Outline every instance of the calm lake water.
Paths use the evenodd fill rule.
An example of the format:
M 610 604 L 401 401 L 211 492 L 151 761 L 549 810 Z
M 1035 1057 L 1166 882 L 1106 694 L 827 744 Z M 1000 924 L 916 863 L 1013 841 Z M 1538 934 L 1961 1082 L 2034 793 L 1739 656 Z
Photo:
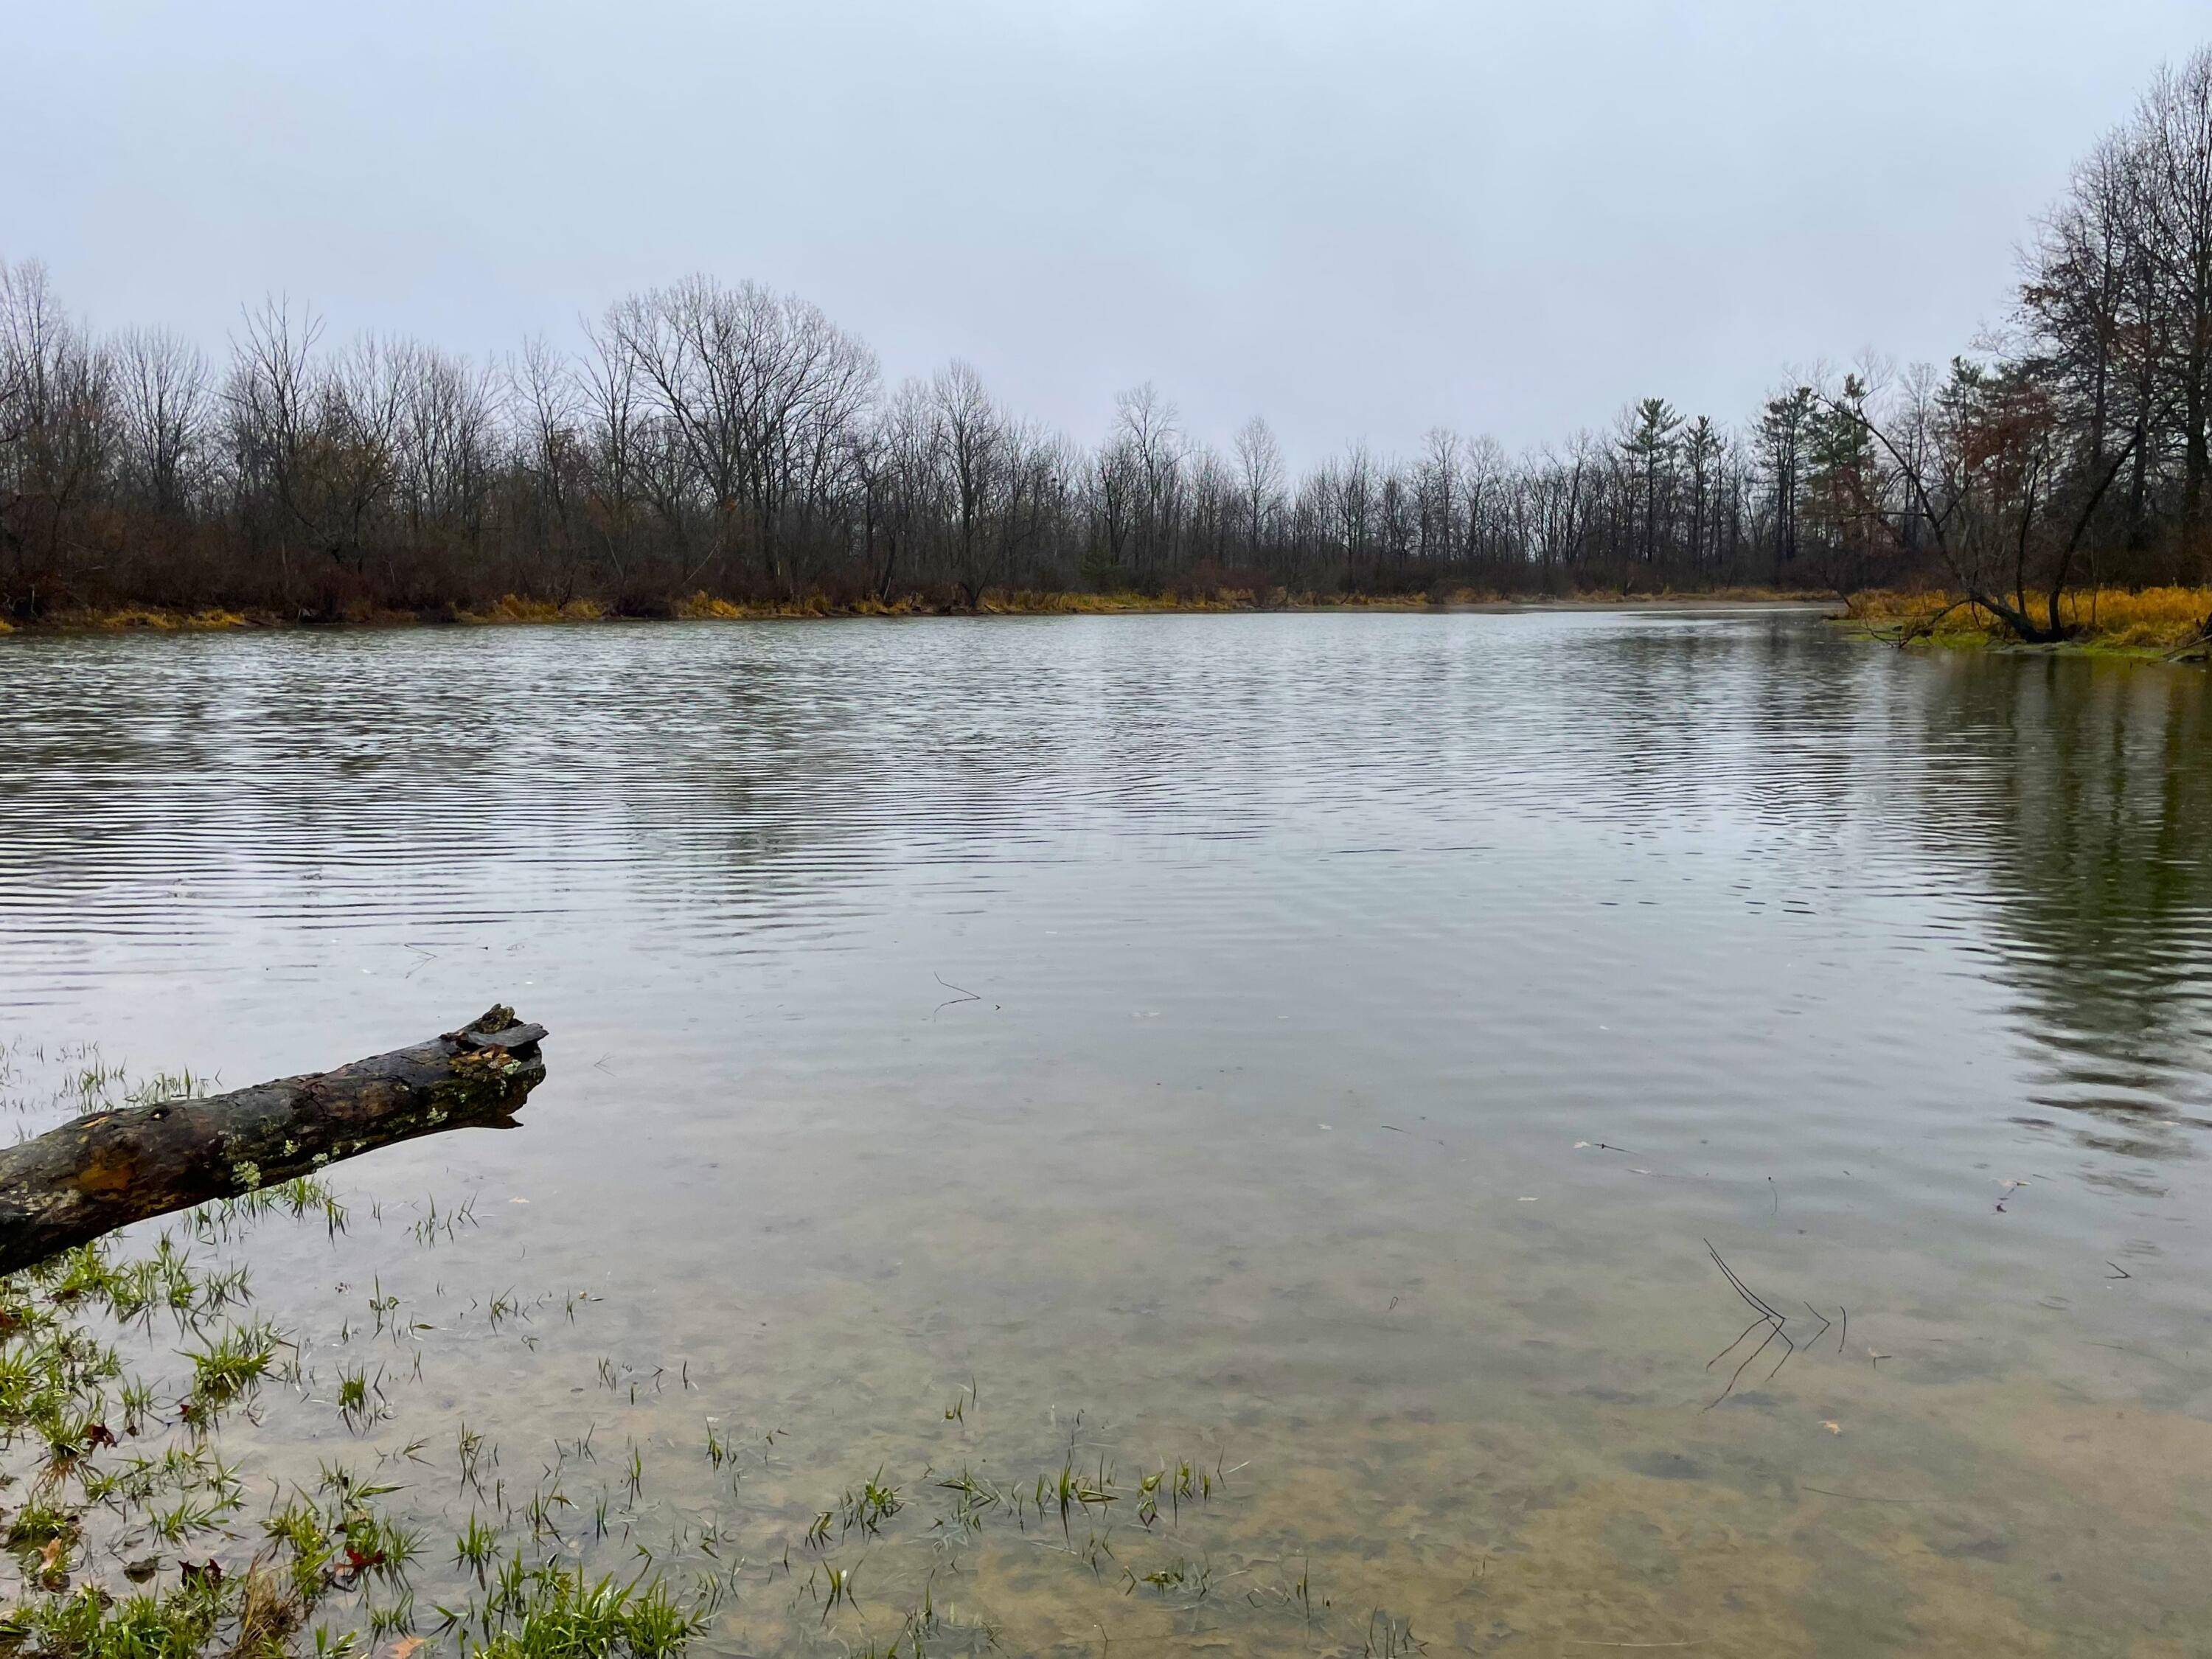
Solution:
M 2148 664 L 1889 652 L 1793 612 L 1184 616 L 37 640 L 0 644 L 0 1018 L 21 1122 L 45 1127 L 82 1055 L 249 1082 L 418 1041 L 501 1000 L 550 1027 L 550 1075 L 516 1132 L 443 1136 L 346 1165 L 347 1233 L 280 1219 L 237 1243 L 264 1310 L 296 1334 L 305 1375 L 225 1435 L 255 1469 L 386 1455 L 436 1539 L 479 1506 L 453 1474 L 459 1425 L 498 1443 L 507 1498 L 551 1482 L 575 1509 L 545 1545 L 609 1571 L 724 1570 L 737 1590 L 703 1641 L 710 1652 L 862 1653 L 929 1595 L 938 1652 L 1326 1653 L 1430 1653 L 2200 1654 L 2212 1636 L 2212 677 Z M 1023 1486 L 1073 1464 L 1116 1501 L 964 1524 L 949 1477 Z M 809 1524 L 879 1469 L 904 1507 L 878 1530 L 831 1534 L 858 1599 L 825 1609 Z M 1217 1488 L 1141 1523 L 1138 1479 L 1188 1458 Z M 1748 1308 L 1711 1252 L 1789 1323 L 1729 1390 Z M 380 1372 L 390 1416 L 356 1431 L 331 1404 L 342 1367 Z M 368 1303 L 392 1295 L 416 1330 L 375 1333 Z

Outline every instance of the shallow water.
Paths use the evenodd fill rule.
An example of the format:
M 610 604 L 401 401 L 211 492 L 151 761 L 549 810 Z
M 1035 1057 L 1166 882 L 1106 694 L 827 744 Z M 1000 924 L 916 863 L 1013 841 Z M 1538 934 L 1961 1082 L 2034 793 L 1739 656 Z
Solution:
M 2069 659 L 1902 654 L 1841 638 L 1802 613 L 1175 616 L 24 641 L 0 647 L 0 1014 L 29 1129 L 89 1043 L 109 1060 L 255 1081 L 416 1040 L 501 1000 L 551 1028 L 550 1073 L 516 1133 L 443 1136 L 348 1165 L 351 1230 L 264 1229 L 240 1246 L 264 1306 L 297 1332 L 308 1381 L 234 1433 L 272 1468 L 426 1443 L 405 1503 L 450 1531 L 473 1507 L 451 1474 L 456 1423 L 492 1431 L 517 1488 L 556 1469 L 580 1513 L 612 1490 L 620 1524 L 562 1529 L 598 1571 L 635 1571 L 641 1539 L 665 1563 L 746 1559 L 711 1650 L 859 1652 L 890 1639 L 927 1587 L 954 1652 L 989 1620 L 1005 1651 L 1399 1651 L 1402 1620 L 1431 1652 L 2191 1653 L 2212 1638 L 2212 682 L 2200 671 Z M 1142 1527 L 1131 1494 L 1050 1522 L 939 1527 L 948 1469 L 1027 1481 L 1072 1452 L 1120 1480 L 1189 1457 L 1227 1489 Z M 908 1483 L 906 1515 L 828 1553 L 860 1569 L 858 1605 L 822 1608 L 804 1528 L 879 1467 Z M 329 1403 L 349 1353 L 385 1368 L 392 1416 L 356 1433 Z M 1802 1345 L 1708 1364 L 1750 1318 L 1707 1242 Z M 397 1341 L 364 1331 L 371 1285 L 427 1328 Z M 719 1469 L 702 1452 L 708 1426 L 747 1450 Z M 418 1238 L 428 1201 L 465 1224 Z

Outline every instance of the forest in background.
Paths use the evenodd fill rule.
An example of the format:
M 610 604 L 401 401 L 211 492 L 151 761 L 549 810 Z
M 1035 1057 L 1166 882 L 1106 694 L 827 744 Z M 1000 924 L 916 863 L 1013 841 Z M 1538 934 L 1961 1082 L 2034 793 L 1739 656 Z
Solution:
M 386 336 L 331 341 L 313 315 L 271 299 L 246 311 L 222 362 L 160 328 L 97 333 L 72 314 L 38 262 L 0 260 L 0 617 L 21 622 L 104 608 L 226 609 L 302 620 L 480 610 L 512 599 L 649 616 L 707 601 L 978 605 L 992 593 L 1389 595 L 1694 591 L 1752 585 L 1838 593 L 1921 587 L 1959 598 L 2022 639 L 2060 638 L 2077 626 L 2064 595 L 2078 586 L 2201 585 L 2212 569 L 2212 46 L 2156 76 L 2134 115 L 2097 145 L 2029 242 L 2008 326 L 1946 365 L 1794 375 L 1735 425 L 1642 398 L 1604 429 L 1522 454 L 1440 428 L 1413 456 L 1379 456 L 1360 443 L 1295 477 L 1259 417 L 1220 451 L 1183 431 L 1173 404 L 1148 384 L 1121 395 L 1105 440 L 1082 447 L 1004 406 L 964 363 L 887 388 L 871 349 L 803 299 L 702 276 L 619 301 L 583 326 L 576 353 L 535 339 L 491 362 Z

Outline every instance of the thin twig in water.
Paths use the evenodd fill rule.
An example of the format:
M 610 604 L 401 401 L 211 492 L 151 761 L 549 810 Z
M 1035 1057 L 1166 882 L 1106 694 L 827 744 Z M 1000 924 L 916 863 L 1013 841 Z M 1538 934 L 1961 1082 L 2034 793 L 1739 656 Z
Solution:
M 1851 1501 L 1897 1504 L 1917 1505 L 1934 1501 L 1929 1498 L 1890 1497 L 1847 1493 L 1800 1483 L 1800 1490 Z
M 961 994 L 938 1005 L 933 1011 L 933 1019 L 943 1008 L 959 1005 L 968 1001 L 980 1001 L 981 998 L 975 994 L 944 980 L 940 975 L 933 973 L 933 977 L 941 987 Z
M 1378 1124 L 1378 1127 L 1391 1132 L 1410 1136 L 1413 1134 L 1413 1132 L 1390 1124 Z M 1431 1139 L 1436 1144 L 1441 1146 L 1446 1145 L 1442 1139 L 1433 1137 L 1424 1137 Z
M 1783 1317 L 1778 1311 L 1753 1292 L 1725 1262 L 1708 1240 L 1705 1240 L 1710 1255 L 1729 1281 L 1747 1304 L 1768 1319 L 1779 1320 Z
M 1732 1352 L 1754 1330 L 1769 1322 L 1767 1317 L 1763 1315 L 1747 1326 L 1735 1340 L 1709 1361 L 1705 1369 L 1709 1370 Z
M 1797 1344 L 1786 1334 L 1786 1317 L 1750 1290 L 1706 1239 L 1708 1253 L 1742 1300 L 1759 1315 L 1731 1344 L 1707 1363 L 1707 1370 L 1724 1358 L 1764 1324 L 1768 1331 L 1759 1345 L 1739 1364 L 1722 1394 L 1703 1408 L 1709 1412 L 1730 1395 L 1744 1371 L 1779 1337 L 1786 1349 L 1770 1376 L 1771 1382 L 1797 1350 Z

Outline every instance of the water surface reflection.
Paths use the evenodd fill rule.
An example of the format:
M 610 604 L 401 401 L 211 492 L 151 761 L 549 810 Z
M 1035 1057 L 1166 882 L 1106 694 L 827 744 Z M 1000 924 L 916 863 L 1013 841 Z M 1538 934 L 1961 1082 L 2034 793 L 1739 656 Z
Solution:
M 2212 751 L 2202 672 L 2082 660 L 1899 655 L 1837 638 L 1800 615 L 1194 617 L 12 641 L 0 653 L 0 1031 L 248 1079 L 401 1042 L 504 997 L 556 1034 L 526 1132 L 396 1149 L 348 1173 L 394 1217 L 342 1240 L 257 1244 L 257 1282 L 330 1354 L 362 1281 L 402 1295 L 441 1331 L 376 1445 L 492 1419 L 515 1445 L 635 1443 L 649 1470 L 635 1528 L 694 1553 L 707 1519 L 768 1561 L 840 1490 L 878 1469 L 1057 1469 L 1073 1449 L 1134 1469 L 1204 1452 L 1232 1493 L 1153 1529 L 1106 1514 L 1110 1562 L 1054 1528 L 874 1539 L 856 1618 L 824 1620 L 797 1578 L 764 1571 L 711 1638 L 726 1650 L 858 1651 L 888 1640 L 925 1585 L 999 1626 L 1008 1651 L 1351 1650 L 1406 1618 L 1433 1650 L 1544 1651 L 1693 1641 L 1705 1652 L 2188 1652 L 2206 1633 L 2208 1249 L 2202 1233 L 2212 948 Z M 1818 1343 L 1729 1395 L 1707 1364 L 1743 1320 L 1705 1240 Z M 356 1444 L 309 1391 L 268 1421 L 268 1455 Z M 480 1309 L 504 1289 L 593 1295 L 581 1315 L 492 1329 Z M 402 1198 L 474 1193 L 477 1228 L 418 1249 Z M 700 1455 L 708 1417 L 773 1439 L 735 1485 Z M 635 1541 L 579 1540 L 606 1571 Z

